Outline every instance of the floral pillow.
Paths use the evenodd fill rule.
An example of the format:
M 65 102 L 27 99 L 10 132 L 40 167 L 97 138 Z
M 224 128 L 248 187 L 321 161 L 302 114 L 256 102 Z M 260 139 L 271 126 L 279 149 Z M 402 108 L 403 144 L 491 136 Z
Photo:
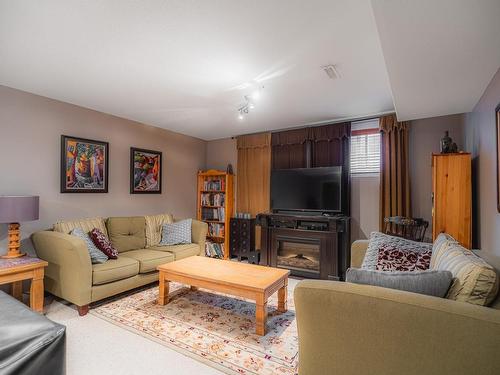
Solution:
M 378 232 L 371 232 L 369 244 L 361 268 L 372 270 L 386 270 L 390 271 L 401 270 L 420 270 L 429 269 L 430 257 L 432 253 L 432 244 L 413 241 L 398 237 L 392 236 Z
M 424 251 L 416 251 L 396 249 L 379 249 L 376 270 L 383 271 L 420 271 L 429 269 L 432 252 L 432 250 Z
M 100 229 L 94 228 L 89 233 L 91 239 L 95 246 L 107 256 L 111 259 L 118 259 L 118 252 L 116 248 L 115 248 L 107 237 Z

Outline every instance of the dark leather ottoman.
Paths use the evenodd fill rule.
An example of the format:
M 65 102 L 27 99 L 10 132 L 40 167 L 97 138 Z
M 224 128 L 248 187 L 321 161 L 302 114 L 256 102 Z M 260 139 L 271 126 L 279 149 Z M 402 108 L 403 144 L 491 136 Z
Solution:
M 33 311 L 23 304 L 0 290 L 0 375 L 35 375 L 57 375 L 65 373 L 65 327 L 51 321 L 42 315 Z

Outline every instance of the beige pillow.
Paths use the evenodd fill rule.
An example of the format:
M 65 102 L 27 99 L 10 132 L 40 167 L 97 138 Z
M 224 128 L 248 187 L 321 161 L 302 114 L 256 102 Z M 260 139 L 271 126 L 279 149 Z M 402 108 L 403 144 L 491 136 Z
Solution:
M 162 228 L 163 224 L 170 224 L 174 222 L 172 214 L 160 214 L 158 215 L 153 215 L 145 216 L 146 224 L 146 246 L 149 247 L 155 246 L 160 243 L 161 239 Z
M 105 223 L 103 218 L 99 217 L 94 218 L 81 219 L 69 221 L 65 221 L 57 222 L 53 227 L 53 231 L 69 234 L 73 229 L 78 228 L 82 229 L 85 233 L 89 233 L 92 229 L 96 228 L 100 230 L 104 234 L 108 237 L 108 234 Z
M 439 245 L 434 247 L 431 262 L 430 269 L 450 271 L 453 275 L 454 279 L 446 297 L 448 299 L 484 306 L 488 305 L 496 296 L 498 292 L 498 279 L 494 268 L 471 251 L 464 248 L 456 241 L 452 238 L 446 235 L 439 235 L 436 241 Z

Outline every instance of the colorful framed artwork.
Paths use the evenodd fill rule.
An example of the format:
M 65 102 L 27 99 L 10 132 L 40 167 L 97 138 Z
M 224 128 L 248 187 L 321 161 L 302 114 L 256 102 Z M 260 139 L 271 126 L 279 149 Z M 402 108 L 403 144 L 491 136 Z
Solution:
M 61 137 L 61 189 L 61 193 L 108 193 L 109 169 L 109 144 L 106 142 L 92 140 L 63 135 Z
M 497 170 L 497 210 L 500 214 L 500 103 L 496 108 L 495 112 L 496 126 L 496 150 Z
M 162 152 L 157 151 L 135 148 L 132 147 L 130 153 L 130 194 L 161 194 L 162 170 Z

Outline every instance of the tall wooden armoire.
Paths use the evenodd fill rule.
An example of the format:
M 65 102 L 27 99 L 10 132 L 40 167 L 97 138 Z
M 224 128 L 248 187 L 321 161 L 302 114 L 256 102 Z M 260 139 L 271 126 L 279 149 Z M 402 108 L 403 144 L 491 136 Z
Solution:
M 433 223 L 432 222 L 433 241 L 441 232 L 445 232 L 452 236 L 466 248 L 470 249 L 472 245 L 472 192 L 471 169 L 471 153 L 455 153 L 453 154 L 433 154 L 432 161 L 433 187 L 433 204 L 432 213 Z

